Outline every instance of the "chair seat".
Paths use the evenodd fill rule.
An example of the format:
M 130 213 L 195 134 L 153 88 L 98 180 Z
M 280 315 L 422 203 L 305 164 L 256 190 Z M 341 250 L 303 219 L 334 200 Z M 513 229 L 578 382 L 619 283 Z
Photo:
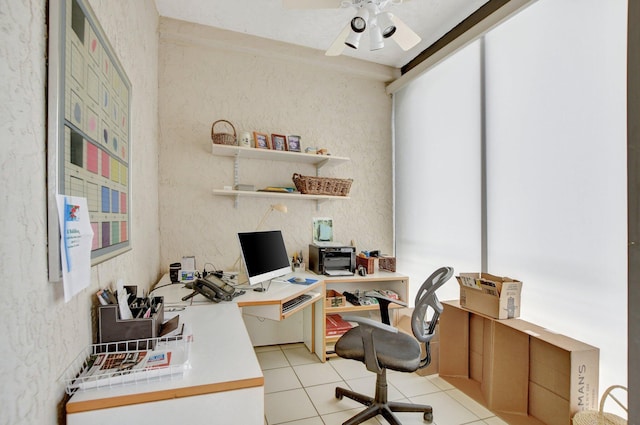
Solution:
M 395 333 L 391 333 L 376 329 L 373 333 L 374 344 L 378 362 L 380 367 L 402 372 L 415 372 L 419 367 L 421 351 L 419 343 L 411 336 L 401 332 Z M 365 354 L 359 327 L 355 327 L 342 335 L 335 345 L 335 350 L 338 356 L 363 362 Z

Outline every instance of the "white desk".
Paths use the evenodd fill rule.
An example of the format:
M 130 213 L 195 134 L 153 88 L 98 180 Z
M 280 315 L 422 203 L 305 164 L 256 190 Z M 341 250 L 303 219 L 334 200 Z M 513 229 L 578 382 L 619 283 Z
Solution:
M 301 316 L 303 321 L 303 340 L 310 350 L 321 356 L 324 321 L 322 317 L 323 282 L 321 278 L 310 286 L 274 281 L 266 292 L 249 291 L 230 302 L 213 303 L 201 295 L 197 295 L 186 301 L 181 299 L 193 291 L 180 284 L 171 284 L 167 274 L 156 285 L 153 296 L 164 296 L 165 318 L 177 313 L 185 323 L 190 323 L 194 338 L 190 356 L 191 369 L 186 371 L 183 377 L 151 383 L 143 383 L 75 392 L 66 405 L 68 425 L 128 423 L 146 423 L 174 425 L 178 423 L 201 424 L 221 423 L 264 424 L 264 378 L 255 354 L 245 321 L 247 316 L 254 316 L 274 323 Z M 308 292 L 314 296 L 311 300 L 286 313 L 281 312 L 283 302 Z
M 297 274 L 294 276 L 303 276 L 317 281 L 309 285 L 297 284 L 275 280 L 264 286 L 269 289 L 264 292 L 256 292 L 250 289 L 245 289 L 246 293 L 228 302 L 222 302 L 217 304 L 227 304 L 232 303 L 244 308 L 242 313 L 278 321 L 283 320 L 317 301 L 322 295 L 322 285 L 325 277 L 311 274 Z M 183 297 L 192 293 L 192 290 L 185 288 L 183 283 L 171 284 L 169 275 L 165 274 L 156 285 L 153 291 L 153 296 L 163 296 L 165 305 L 169 306 L 208 305 L 216 305 L 203 296 L 199 294 L 186 301 L 182 301 Z M 282 303 L 305 293 L 313 294 L 314 298 L 308 302 L 286 313 L 282 313 Z M 282 280 L 290 278 L 294 274 L 283 276 Z
M 156 285 L 153 291 L 153 296 L 163 296 L 166 308 L 194 305 L 213 305 L 236 304 L 241 310 L 247 331 L 254 346 L 270 345 L 302 341 L 310 351 L 315 352 L 319 358 L 323 358 L 322 338 L 324 331 L 323 301 L 324 291 L 324 277 L 308 273 L 297 273 L 295 275 L 317 280 L 308 286 L 275 280 L 271 283 L 266 292 L 255 292 L 248 289 L 245 294 L 237 297 L 232 301 L 215 304 L 199 294 L 186 301 L 182 301 L 183 297 L 192 293 L 192 290 L 185 288 L 183 284 L 171 284 L 168 274 L 164 275 Z M 282 303 L 305 293 L 313 295 L 312 299 L 305 303 L 286 313 L 282 312 Z M 283 276 L 282 280 L 289 279 L 292 275 Z
M 179 313 L 183 320 L 191 324 L 194 338 L 191 349 L 190 360 L 191 369 L 187 370 L 181 378 L 156 382 L 80 391 L 74 394 L 67 404 L 67 421 L 68 425 L 91 424 L 110 424 L 147 423 L 173 425 L 177 423 L 202 424 L 223 423 L 264 424 L 264 378 L 236 304 L 228 303 L 209 308 L 204 306 L 188 307 Z

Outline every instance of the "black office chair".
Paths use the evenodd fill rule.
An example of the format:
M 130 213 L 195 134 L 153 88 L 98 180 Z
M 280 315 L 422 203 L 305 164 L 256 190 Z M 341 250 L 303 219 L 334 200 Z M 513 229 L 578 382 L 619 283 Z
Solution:
M 344 425 L 357 425 L 379 414 L 393 425 L 401 425 L 393 412 L 423 412 L 423 419 L 430 424 L 433 420 L 432 406 L 397 402 L 387 400 L 386 369 L 404 372 L 414 372 L 420 368 L 428 366 L 431 360 L 430 349 L 430 342 L 434 335 L 436 323 L 443 308 L 434 292 L 452 277 L 454 270 L 450 267 L 442 267 L 430 275 L 422 285 L 417 293 L 411 323 L 415 338 L 400 332 L 394 327 L 390 326 L 388 307 L 391 302 L 406 306 L 405 303 L 385 297 L 375 292 L 367 292 L 366 296 L 372 296 L 378 299 L 383 323 L 356 316 L 345 316 L 344 320 L 356 322 L 360 325 L 345 333 L 335 344 L 335 350 L 338 356 L 363 362 L 368 370 L 377 374 L 375 398 L 339 387 L 335 391 L 336 398 L 341 399 L 345 396 L 368 407 L 342 424 Z M 430 321 L 426 322 L 427 312 L 430 307 L 434 311 Z M 425 344 L 425 355 L 422 359 L 420 343 Z

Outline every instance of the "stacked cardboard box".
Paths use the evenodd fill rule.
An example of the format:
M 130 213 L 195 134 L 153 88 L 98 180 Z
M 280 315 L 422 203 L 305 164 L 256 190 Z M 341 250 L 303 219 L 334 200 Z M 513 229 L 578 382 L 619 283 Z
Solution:
M 458 301 L 443 302 L 445 309 L 440 319 L 440 354 L 439 375 L 510 423 L 517 424 L 529 424 L 570 425 L 572 416 L 579 411 L 598 409 L 599 349 L 589 345 L 519 319 L 499 320 L 461 308 Z

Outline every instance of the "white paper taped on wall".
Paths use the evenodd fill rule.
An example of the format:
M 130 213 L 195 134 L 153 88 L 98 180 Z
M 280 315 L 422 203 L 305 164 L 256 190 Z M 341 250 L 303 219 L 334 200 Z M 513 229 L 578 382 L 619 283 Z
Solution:
M 93 233 L 89 217 L 86 198 L 72 196 L 56 195 L 61 238 L 60 242 L 61 258 L 63 277 L 64 297 L 66 302 L 83 289 L 89 286 L 90 282 L 91 252 Z

